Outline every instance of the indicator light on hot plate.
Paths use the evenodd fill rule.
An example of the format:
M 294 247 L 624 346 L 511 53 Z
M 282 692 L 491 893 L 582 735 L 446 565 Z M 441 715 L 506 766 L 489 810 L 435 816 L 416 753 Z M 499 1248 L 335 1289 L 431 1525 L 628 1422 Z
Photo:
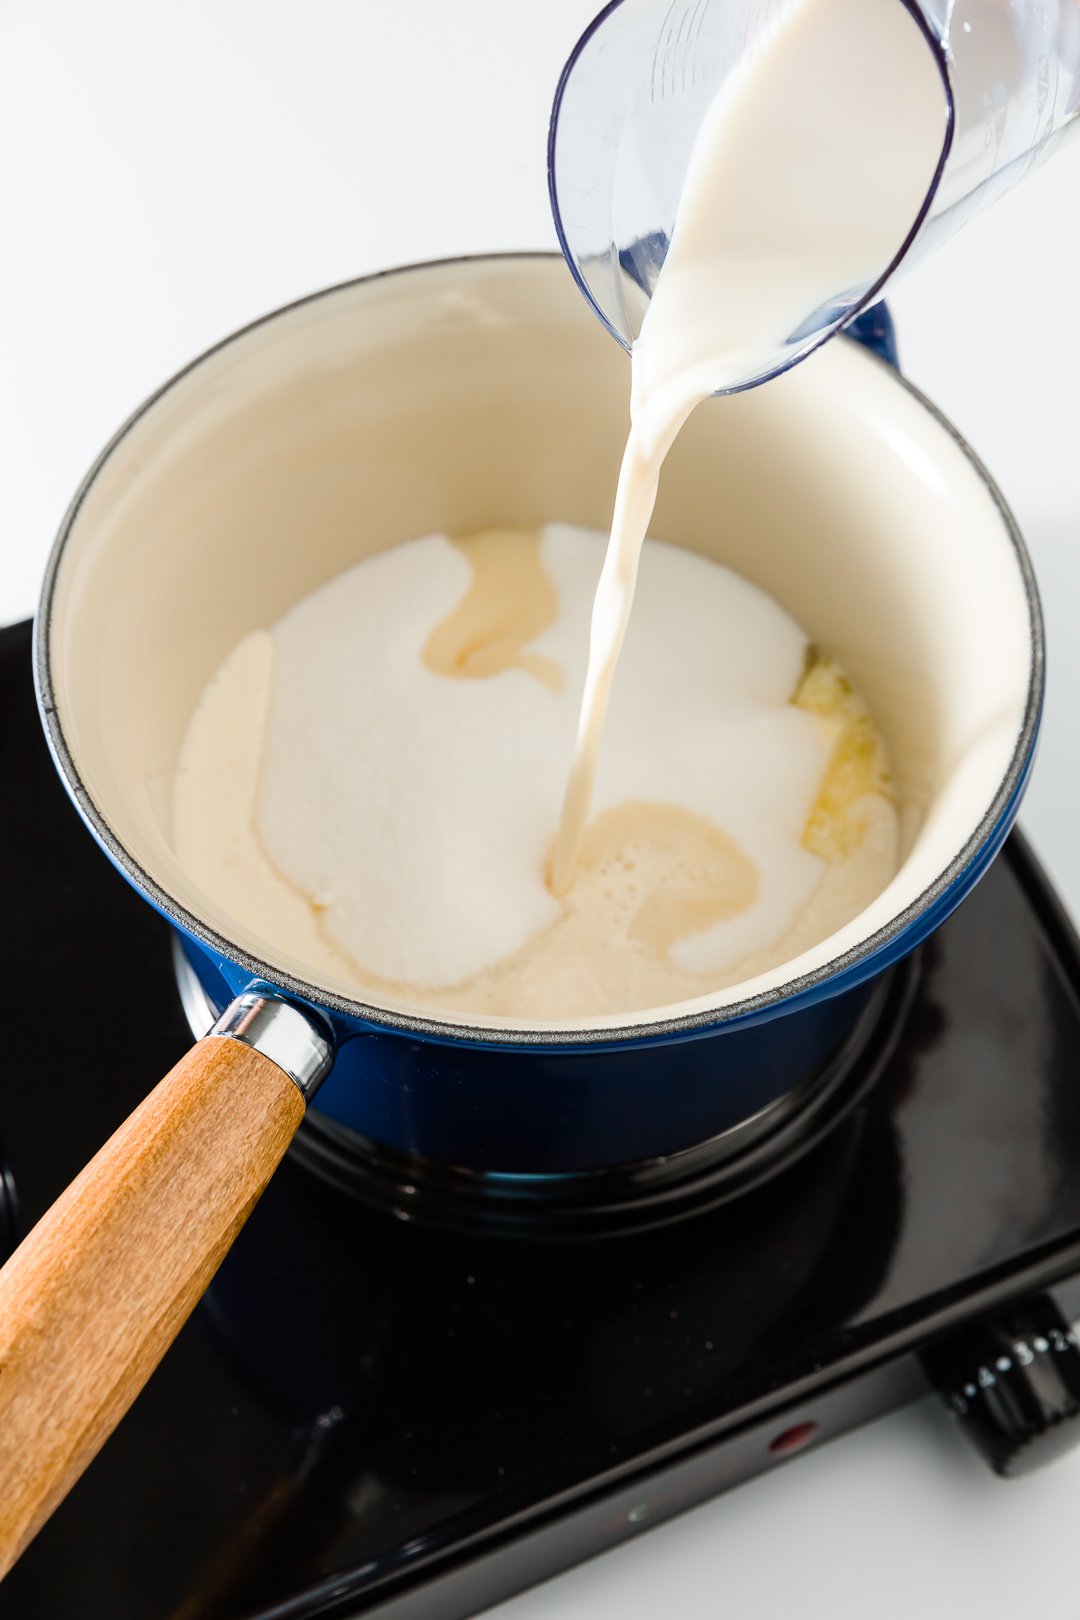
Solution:
M 792 1454 L 804 1448 L 814 1439 L 818 1432 L 818 1423 L 806 1421 L 789 1427 L 779 1433 L 770 1441 L 768 1449 L 771 1455 L 781 1457 Z
M 1011 1478 L 1026 1474 L 1070 1451 L 1080 1439 L 1080 1336 L 1048 1296 L 1038 1296 L 989 1316 L 926 1351 L 922 1361 L 951 1414 L 998 1476 Z

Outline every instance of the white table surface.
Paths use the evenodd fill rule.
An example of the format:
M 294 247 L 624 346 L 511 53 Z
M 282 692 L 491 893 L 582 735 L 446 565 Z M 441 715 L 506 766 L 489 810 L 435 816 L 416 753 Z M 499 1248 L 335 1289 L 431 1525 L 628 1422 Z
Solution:
M 1 0 L 0 38 L 0 623 L 31 614 L 47 549 L 69 496 L 92 457 L 130 408 L 180 364 L 237 325 L 310 289 L 393 263 L 472 250 L 553 245 L 545 187 L 543 134 L 560 62 L 594 9 L 592 0 L 479 0 L 377 5 L 370 0 L 96 0 Z M 1080 1608 L 1080 1452 L 1025 1483 L 996 1483 L 929 1402 L 925 1401 L 689 1513 L 499 1608 L 503 1620 L 781 1615 L 822 1616 L 1073 1616 Z M 1080 141 L 900 287 L 893 298 L 905 369 L 951 416 L 994 470 L 1024 529 L 1044 592 L 1050 643 L 1049 697 L 1041 757 L 1022 819 L 1075 915 L 1080 917 L 1080 778 L 1074 745 L 1080 682 L 1080 296 Z

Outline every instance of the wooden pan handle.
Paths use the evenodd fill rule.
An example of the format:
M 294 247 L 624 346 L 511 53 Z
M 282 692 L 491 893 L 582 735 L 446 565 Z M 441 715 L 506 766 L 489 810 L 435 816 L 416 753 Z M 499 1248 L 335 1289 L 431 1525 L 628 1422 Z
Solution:
M 0 1578 L 84 1471 L 130 1405 L 203 1293 L 277 1166 L 303 1117 L 305 1102 L 298 1084 L 278 1063 L 237 1039 L 214 1036 L 202 1040 L 177 1064 L 48 1211 L 0 1272 Z

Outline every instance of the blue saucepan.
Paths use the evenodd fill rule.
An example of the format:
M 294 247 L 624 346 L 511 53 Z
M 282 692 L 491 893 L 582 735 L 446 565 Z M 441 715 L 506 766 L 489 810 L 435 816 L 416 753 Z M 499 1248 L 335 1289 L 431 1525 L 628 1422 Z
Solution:
M 1044 647 L 1035 584 L 1017 529 L 987 473 L 952 429 L 879 353 L 843 338 L 765 388 L 699 408 L 670 455 L 653 525 L 658 534 L 729 563 L 776 596 L 859 681 L 890 744 L 901 810 L 904 861 L 889 888 L 849 926 L 783 968 L 729 991 L 616 1019 L 511 1026 L 495 1019 L 453 1022 L 405 1005 L 370 1006 L 267 942 L 188 879 L 170 847 L 169 796 L 180 740 L 203 685 L 233 644 L 358 558 L 416 534 L 564 520 L 604 529 L 627 418 L 628 369 L 554 255 L 512 255 L 421 265 L 333 288 L 255 323 L 196 360 L 145 404 L 108 445 L 77 494 L 52 553 L 39 616 L 36 657 L 42 715 L 58 767 L 81 815 L 111 860 L 176 929 L 189 991 L 222 1017 L 80 1179 L 0 1276 L 0 1302 L 49 1281 L 50 1367 L 87 1353 L 80 1279 L 118 1256 L 112 1310 L 144 1375 L 203 1286 L 298 1126 L 308 1094 L 324 1079 L 313 1112 L 335 1138 L 469 1175 L 481 1188 L 531 1195 L 620 1167 L 633 1178 L 724 1155 L 776 1128 L 880 1026 L 890 1000 L 887 971 L 943 921 L 990 864 L 1014 818 L 1031 766 L 1042 701 Z M 80 1412 L 67 1478 L 119 1415 L 106 1390 L 89 1428 L 84 1405 L 49 1383 L 53 1430 Z M 54 1501 L 59 1466 L 19 1520 L 24 1539 Z M 32 1453 L 42 1432 L 13 1425 L 7 1443 Z M 15 1327 L 9 1357 L 32 1353 Z
M 330 1035 L 336 1060 L 317 1101 L 321 1114 L 362 1137 L 411 1155 L 486 1172 L 540 1176 L 657 1159 L 716 1138 L 785 1098 L 828 1064 L 872 994 L 874 979 L 938 925 L 988 865 L 1014 817 L 1032 757 L 1042 692 L 1042 633 L 1031 571 L 1014 525 L 990 479 L 946 423 L 881 358 L 841 341 L 773 387 L 699 410 L 671 457 L 653 526 L 659 534 L 729 561 L 773 592 L 862 683 L 890 740 L 905 817 L 906 863 L 886 896 L 839 936 L 763 980 L 692 1004 L 648 1009 L 624 1020 L 514 1028 L 494 1020 L 450 1022 L 415 1008 L 369 1005 L 266 944 L 188 881 L 169 848 L 168 787 L 181 733 L 201 687 L 232 644 L 359 556 L 417 533 L 561 518 L 604 528 L 626 415 L 626 360 L 593 322 L 555 257 L 489 258 L 417 267 L 330 290 L 256 323 L 194 363 L 130 419 L 91 472 L 64 525 L 46 580 L 36 653 L 43 711 L 59 769 L 94 834 L 125 875 L 168 917 L 215 1012 L 246 989 L 286 996 Z

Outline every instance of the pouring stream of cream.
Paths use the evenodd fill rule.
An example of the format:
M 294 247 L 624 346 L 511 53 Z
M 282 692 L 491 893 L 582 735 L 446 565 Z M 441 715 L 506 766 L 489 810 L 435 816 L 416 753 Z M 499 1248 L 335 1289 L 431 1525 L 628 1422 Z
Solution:
M 549 882 L 557 897 L 571 888 L 591 805 L 608 703 L 633 603 L 641 547 L 651 520 L 662 463 L 692 409 L 710 395 L 733 390 L 763 374 L 778 350 L 816 311 L 884 274 L 912 228 L 932 182 L 943 143 L 946 112 L 941 76 L 927 41 L 901 0 L 795 0 L 768 25 L 712 103 L 692 152 L 668 252 L 632 354 L 631 427 L 620 471 L 609 542 L 593 604 L 588 661 L 573 759 L 566 787 Z M 717 491 L 718 522 L 723 504 L 723 489 Z

